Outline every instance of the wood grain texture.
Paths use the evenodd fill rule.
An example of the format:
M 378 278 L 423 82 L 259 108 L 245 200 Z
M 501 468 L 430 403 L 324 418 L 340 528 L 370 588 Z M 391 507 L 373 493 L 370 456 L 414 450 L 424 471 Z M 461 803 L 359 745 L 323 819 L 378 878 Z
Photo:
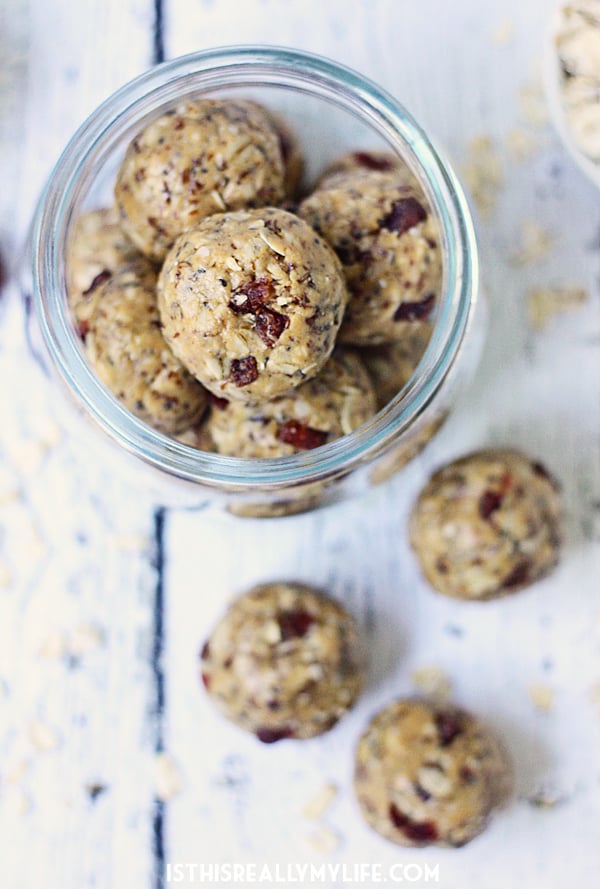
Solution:
M 524 126 L 517 100 L 518 88 L 533 77 L 548 9 L 547 0 L 485 4 L 472 0 L 360 0 L 354 3 L 308 0 L 167 0 L 87 1 L 8 0 L 0 10 L 0 45 L 5 62 L 0 79 L 0 153 L 9 175 L 0 200 L 0 241 L 13 268 L 39 191 L 60 149 L 87 113 L 112 90 L 160 56 L 238 42 L 282 43 L 326 54 L 367 74 L 402 99 L 460 167 L 473 135 L 489 134 L 497 145 L 506 179 L 495 212 L 478 226 L 484 282 L 490 298 L 490 333 L 478 376 L 439 437 L 402 477 L 366 498 L 319 513 L 275 522 L 239 521 L 210 510 L 157 510 L 151 495 L 122 482 L 110 465 L 57 425 L 53 391 L 27 356 L 15 278 L 0 303 L 0 378 L 8 382 L 6 419 L 0 426 L 0 805 L 3 887 L 146 889 L 165 885 L 159 851 L 167 862 L 268 861 L 439 862 L 443 889 L 503 889 L 510 877 L 526 887 L 594 886 L 598 867 L 600 717 L 589 701 L 591 684 L 600 681 L 599 575 L 600 407 L 597 397 L 600 345 L 598 197 L 574 167 L 548 127 L 529 130 L 539 147 L 532 159 L 516 164 L 505 143 L 510 128 Z M 199 689 L 196 657 L 205 635 L 229 599 L 255 581 L 293 577 L 323 585 L 355 612 L 371 642 L 370 686 L 356 710 L 331 735 L 308 743 L 264 747 L 218 719 Z M 506 737 L 517 762 L 517 799 L 482 838 L 459 853 L 407 853 L 380 842 L 361 823 L 350 789 L 352 750 L 366 718 L 393 696 L 410 691 L 412 669 L 431 663 L 451 675 L 456 700 L 482 714 Z M 546 461 L 564 482 L 569 528 L 564 562 L 554 576 L 517 597 L 478 608 L 438 599 L 421 581 L 406 543 L 406 515 L 430 469 L 470 448 L 499 443 L 520 445 Z M 534 284 L 580 283 L 591 293 L 587 305 L 534 333 L 527 321 L 525 293 Z M 313 828 L 299 813 L 305 802 L 329 779 L 341 790 L 325 820 L 340 836 L 338 852 L 322 860 L 305 843 Z M 554 247 L 541 262 L 517 268 L 511 260 L 526 220 L 536 220 L 555 235 Z M 164 747 L 182 772 L 183 793 L 161 806 L 154 801 L 153 757 Z M 548 714 L 534 711 L 527 688 L 536 681 L 552 687 L 556 703 Z M 104 630 L 103 642 L 76 656 L 87 625 Z M 549 811 L 535 808 L 527 800 L 545 790 L 563 801 Z M 514 40 L 498 46 L 492 36 L 505 17 L 514 24 Z M 59 638 L 68 651 L 58 659 L 39 654 Z M 34 737 L 58 745 L 44 754 L 34 748 L 29 733 L 36 722 Z M 162 35 L 155 30 L 157 10 L 162 11 Z M 89 787 L 107 787 L 91 801 Z

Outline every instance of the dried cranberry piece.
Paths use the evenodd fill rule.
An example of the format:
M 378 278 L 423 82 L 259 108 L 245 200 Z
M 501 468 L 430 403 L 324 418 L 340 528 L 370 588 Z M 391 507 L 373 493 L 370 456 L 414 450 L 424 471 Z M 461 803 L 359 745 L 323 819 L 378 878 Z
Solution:
M 259 375 L 257 363 L 254 356 L 250 355 L 243 358 L 231 360 L 231 376 L 234 383 L 237 387 L 243 387 L 248 385 L 255 381 Z
M 389 809 L 389 816 L 394 826 L 404 834 L 409 839 L 414 842 L 421 843 L 435 842 L 439 835 L 437 827 L 434 822 L 430 821 L 422 822 L 416 822 L 400 811 L 394 803 L 391 803 Z
M 89 286 L 86 290 L 82 292 L 82 296 L 86 297 L 90 295 L 99 287 L 107 281 L 112 277 L 112 273 L 109 270 L 105 269 L 95 276 Z
M 357 164 L 370 170 L 384 172 L 393 169 L 393 164 L 391 160 L 384 156 L 376 156 L 368 152 L 355 152 L 352 157 Z
M 273 282 L 268 278 L 264 277 L 259 279 L 251 281 L 236 290 L 232 296 L 234 297 L 229 303 L 230 310 L 237 314 L 256 314 L 261 307 L 273 296 L 274 292 Z M 239 302 L 235 298 L 241 295 L 246 296 L 245 300 Z
M 477 782 L 477 778 L 473 770 L 468 766 L 463 766 L 460 771 L 460 777 L 463 782 L 470 785 Z
M 530 564 L 528 560 L 522 559 L 514 568 L 504 580 L 501 586 L 506 589 L 511 589 L 523 585 L 529 581 Z
M 256 732 L 257 738 L 263 743 L 268 744 L 275 743 L 283 739 L 291 738 L 294 736 L 291 728 L 284 726 L 279 729 L 263 728 L 259 728 Z
M 396 310 L 393 317 L 395 321 L 411 321 L 422 320 L 428 317 L 432 310 L 435 302 L 435 294 L 431 293 L 426 296 L 420 301 L 401 303 Z
M 209 691 L 210 690 L 211 680 L 210 676 L 207 673 L 203 672 L 201 674 L 201 679 L 204 686 L 207 691 Z
M 78 332 L 81 338 L 85 340 L 86 337 L 89 332 L 90 328 L 90 324 L 88 320 L 82 320 L 77 327 Z
M 228 400 L 214 395 L 213 393 L 208 392 L 208 400 L 211 405 L 216 408 L 220 410 L 224 410 L 229 404 Z
M 210 645 L 208 640 L 207 640 L 202 647 L 200 654 L 200 658 L 203 660 L 207 660 L 210 655 Z
M 503 495 L 498 492 L 488 489 L 481 496 L 479 500 L 478 509 L 479 514 L 482 519 L 488 520 L 492 514 L 500 508 L 503 501 Z
M 455 714 L 444 712 L 436 714 L 435 721 L 439 736 L 441 746 L 445 747 L 450 745 L 458 735 L 462 734 L 462 727 Z
M 425 220 L 428 214 L 424 207 L 414 198 L 410 197 L 400 199 L 394 203 L 389 213 L 380 223 L 381 227 L 401 235 L 408 231 L 419 223 Z
M 308 631 L 311 625 L 315 622 L 315 618 L 309 613 L 303 609 L 296 609 L 280 613 L 278 620 L 282 641 L 286 641 L 293 638 L 303 638 Z
M 327 432 L 315 429 L 293 420 L 289 420 L 279 426 L 278 435 L 279 440 L 284 443 L 289 444 L 301 450 L 310 450 L 322 446 L 326 441 L 328 436 Z
M 256 330 L 266 346 L 273 346 L 280 337 L 285 329 L 289 326 L 289 317 L 266 307 L 261 307 L 256 314 Z

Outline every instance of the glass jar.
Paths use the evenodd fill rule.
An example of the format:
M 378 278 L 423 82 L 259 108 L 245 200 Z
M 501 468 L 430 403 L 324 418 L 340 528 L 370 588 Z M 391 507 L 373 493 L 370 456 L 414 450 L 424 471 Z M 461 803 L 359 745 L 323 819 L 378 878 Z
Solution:
M 415 456 L 439 428 L 476 361 L 482 325 L 478 302 L 478 269 L 476 244 L 468 206 L 454 174 L 414 119 L 391 95 L 350 69 L 311 54 L 281 48 L 244 46 L 199 52 L 163 64 L 134 79 L 104 102 L 76 132 L 61 156 L 42 195 L 32 227 L 30 253 L 35 310 L 49 363 L 71 397 L 77 412 L 110 437 L 126 460 L 145 467 L 143 482 L 156 490 L 163 502 L 197 504 L 208 500 L 222 503 L 238 515 L 269 516 L 304 511 L 383 482 Z M 112 203 L 112 189 L 120 161 L 130 140 L 150 121 L 184 98 L 202 94 L 252 98 L 285 115 L 301 138 L 311 177 L 334 155 L 363 148 L 392 151 L 402 157 L 418 179 L 439 222 L 443 260 L 443 285 L 431 340 L 413 376 L 393 401 L 355 432 L 315 450 L 276 459 L 248 460 L 203 452 L 169 438 L 137 419 L 103 386 L 87 362 L 70 317 L 65 286 L 65 257 L 72 224 L 81 212 Z

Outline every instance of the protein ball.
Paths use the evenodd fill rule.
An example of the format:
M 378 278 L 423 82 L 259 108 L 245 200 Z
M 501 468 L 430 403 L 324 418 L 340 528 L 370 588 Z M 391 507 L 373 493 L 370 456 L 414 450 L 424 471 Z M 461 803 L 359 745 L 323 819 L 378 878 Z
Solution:
M 67 251 L 66 274 L 68 300 L 80 333 L 85 336 L 98 290 L 113 272 L 140 257 L 140 253 L 124 234 L 119 223 L 119 216 L 116 208 L 105 208 L 91 211 L 80 216 L 74 224 Z
M 361 356 L 373 383 L 377 400 L 377 406 L 380 410 L 392 400 L 411 378 L 424 353 L 432 333 L 432 325 L 424 322 L 410 331 L 400 340 L 394 343 L 365 349 L 361 352 Z
M 301 584 L 279 582 L 256 586 L 232 604 L 203 647 L 201 655 L 202 680 L 212 701 L 228 719 L 266 743 L 271 743 L 286 738 L 306 739 L 327 732 L 351 708 L 363 686 L 363 657 L 358 633 L 353 619 L 341 606 L 310 587 Z
M 512 784 L 512 769 L 504 750 L 475 717 L 461 709 L 417 699 L 402 699 L 393 703 L 375 716 L 360 739 L 356 753 L 354 783 L 356 795 L 364 818 L 375 831 L 387 839 L 402 846 L 419 847 L 430 845 L 460 847 L 482 832 L 493 809 L 505 802 Z
M 394 173 L 361 171 L 354 173 L 341 173 L 328 177 L 319 189 L 300 204 L 298 213 L 332 245 L 342 262 L 351 297 L 340 333 L 340 342 L 361 346 L 375 345 L 403 338 L 411 327 L 429 318 L 433 313 L 440 290 L 442 269 L 438 227 L 420 191 Z
M 561 503 L 558 484 L 542 464 L 514 450 L 486 450 L 467 456 L 448 465 L 434 474 L 421 493 L 413 509 L 410 521 L 410 540 L 426 578 L 437 591 L 452 597 L 468 600 L 485 600 L 512 593 L 548 574 L 558 563 L 561 544 Z
M 278 134 L 265 111 L 254 102 L 201 99 L 184 102 L 151 123 L 131 143 L 119 172 L 115 192 L 124 230 L 141 251 L 154 260 L 162 260 L 177 237 L 211 214 L 246 207 L 278 204 L 284 197 L 284 168 Z
M 162 335 L 155 294 L 156 272 L 146 260 L 141 260 L 115 272 L 100 288 L 85 341 L 88 358 L 101 381 L 135 415 L 160 431 L 170 434 L 182 432 L 199 420 L 206 407 L 206 393 L 197 381 L 189 374 L 172 353 Z
M 318 374 L 332 352 L 348 297 L 339 263 L 330 247 L 301 219 L 281 209 L 267 208 L 213 215 L 177 240 L 166 260 L 159 278 L 158 301 L 166 339 L 185 366 L 217 397 L 258 404 L 286 393 Z
M 218 452 L 224 455 L 248 458 L 268 458 L 285 456 L 319 447 L 333 440 L 350 433 L 373 415 L 376 407 L 372 385 L 359 357 L 354 353 L 337 350 L 317 377 L 285 395 L 259 406 L 246 405 L 240 402 L 223 402 L 214 404 L 207 422 L 208 430 Z

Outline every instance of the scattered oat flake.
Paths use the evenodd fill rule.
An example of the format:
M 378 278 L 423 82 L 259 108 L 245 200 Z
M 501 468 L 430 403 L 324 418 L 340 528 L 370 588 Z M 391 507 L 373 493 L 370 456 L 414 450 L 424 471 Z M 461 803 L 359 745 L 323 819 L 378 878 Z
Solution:
M 545 683 L 531 683 L 528 687 L 528 693 L 531 701 L 536 709 L 543 712 L 548 712 L 553 708 L 555 697 L 555 690 Z
M 101 626 L 90 623 L 88 624 L 83 624 L 76 628 L 71 635 L 69 642 L 69 652 L 73 655 L 78 656 L 82 656 L 97 650 L 104 644 L 105 638 L 105 632 Z
M 520 108 L 522 116 L 526 122 L 535 127 L 540 127 L 545 125 L 548 121 L 548 111 L 544 95 L 542 84 L 536 81 L 536 82 L 523 85 L 520 89 L 518 95 Z
M 513 128 L 507 133 L 506 142 L 509 151 L 512 157 L 517 161 L 524 161 L 534 156 L 538 148 L 538 144 L 535 138 L 528 132 L 519 128 Z
M 326 783 L 304 806 L 302 810 L 303 817 L 312 820 L 317 820 L 322 817 L 332 804 L 338 793 L 338 788 L 332 783 Z
M 330 828 L 322 825 L 318 829 L 306 836 L 306 842 L 312 851 L 324 856 L 332 855 L 337 851 L 341 843 L 341 837 L 337 832 Z
M 526 799 L 528 803 L 535 808 L 548 810 L 556 807 L 567 801 L 567 796 L 549 788 L 542 788 Z
M 156 797 L 161 801 L 165 802 L 173 798 L 179 794 L 182 788 L 181 777 L 178 767 L 171 756 L 167 753 L 158 753 L 155 758 L 154 765 L 154 782 Z
M 5 562 L 0 562 L 0 589 L 8 589 L 12 585 L 13 579 L 12 573 L 8 567 Z
M 147 549 L 149 542 L 147 537 L 142 534 L 114 534 L 110 539 L 115 548 L 123 551 L 138 552 L 142 552 Z
M 599 716 L 600 714 L 600 681 L 593 684 L 591 688 L 589 693 L 589 697 L 591 702 L 595 709 L 597 709 Z
M 514 264 L 523 266 L 537 262 L 545 257 L 548 253 L 554 241 L 552 234 L 537 222 L 533 220 L 527 220 L 522 224 L 521 231 L 521 240 L 519 248 L 513 255 L 512 259 Z
M 58 748 L 60 741 L 59 737 L 56 731 L 46 724 L 40 721 L 33 721 L 29 727 L 29 737 L 35 749 L 41 752 L 50 752 Z
M 547 327 L 556 315 L 575 310 L 585 303 L 589 296 L 585 289 L 575 286 L 563 286 L 561 287 L 544 287 L 531 289 L 527 294 L 527 310 L 529 322 L 532 328 L 539 331 Z
M 57 630 L 48 635 L 42 642 L 39 651 L 41 657 L 54 660 L 62 658 L 67 653 L 67 642 L 65 634 L 61 631 Z
M 492 34 L 492 40 L 495 45 L 500 46 L 505 46 L 512 42 L 514 35 L 514 26 L 512 21 L 508 19 L 504 19 L 498 23 Z
M 439 699 L 447 699 L 450 695 L 452 688 L 451 680 L 445 672 L 436 666 L 422 666 L 413 671 L 411 677 L 413 685 L 417 691 L 426 696 Z
M 505 181 L 500 156 L 492 139 L 485 135 L 480 135 L 470 141 L 467 148 L 467 158 L 462 167 L 463 177 L 480 212 L 484 218 L 489 217 L 495 207 L 499 191 Z

